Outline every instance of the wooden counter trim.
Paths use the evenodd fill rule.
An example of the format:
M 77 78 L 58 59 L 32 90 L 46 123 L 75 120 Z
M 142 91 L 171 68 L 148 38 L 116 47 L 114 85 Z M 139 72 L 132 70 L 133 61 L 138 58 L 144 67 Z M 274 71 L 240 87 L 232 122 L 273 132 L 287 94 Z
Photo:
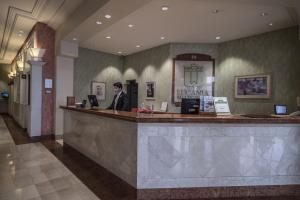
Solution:
M 86 113 L 93 114 L 101 116 L 106 117 L 123 120 L 140 123 L 238 123 L 261 124 L 265 123 L 282 124 L 300 124 L 300 117 L 289 117 L 267 118 L 249 118 L 237 115 L 229 116 L 219 116 L 215 117 L 207 116 L 192 115 L 172 114 L 168 113 L 164 114 L 148 114 L 128 112 L 121 111 L 116 113 L 111 110 L 95 110 L 79 108 L 72 107 L 60 106 L 60 108 L 68 110 Z

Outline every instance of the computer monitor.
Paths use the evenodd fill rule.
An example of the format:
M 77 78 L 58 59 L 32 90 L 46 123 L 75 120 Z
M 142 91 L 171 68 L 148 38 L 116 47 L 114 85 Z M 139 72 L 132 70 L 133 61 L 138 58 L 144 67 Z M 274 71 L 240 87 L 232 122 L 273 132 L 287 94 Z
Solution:
M 2 98 L 8 98 L 9 97 L 9 93 L 7 92 L 2 92 L 1 95 Z
M 287 106 L 285 105 L 280 105 L 276 104 L 275 106 L 274 104 L 274 109 L 275 115 L 287 115 L 288 113 Z
M 181 104 L 181 114 L 199 114 L 200 100 L 201 99 L 191 99 L 183 98 Z
M 88 99 L 91 106 L 91 108 L 96 107 L 98 107 L 99 106 L 96 95 L 88 95 Z

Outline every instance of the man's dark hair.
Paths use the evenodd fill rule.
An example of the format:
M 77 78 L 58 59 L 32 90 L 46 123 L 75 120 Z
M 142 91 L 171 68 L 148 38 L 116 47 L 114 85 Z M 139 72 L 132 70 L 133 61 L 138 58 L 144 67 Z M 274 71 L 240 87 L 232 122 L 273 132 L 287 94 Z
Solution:
M 114 87 L 118 87 L 118 88 L 122 89 L 122 83 L 121 82 L 117 82 L 113 84 Z

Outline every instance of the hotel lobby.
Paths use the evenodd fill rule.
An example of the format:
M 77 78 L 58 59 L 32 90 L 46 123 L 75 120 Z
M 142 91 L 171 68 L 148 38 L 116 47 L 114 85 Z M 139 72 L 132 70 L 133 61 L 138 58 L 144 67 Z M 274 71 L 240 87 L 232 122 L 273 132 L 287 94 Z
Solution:
M 0 200 L 190 200 L 212 199 L 217 200 L 296 200 L 300 198 L 300 0 L 294 0 L 1 0 L 0 5 L 1 29 L 0 68 Z

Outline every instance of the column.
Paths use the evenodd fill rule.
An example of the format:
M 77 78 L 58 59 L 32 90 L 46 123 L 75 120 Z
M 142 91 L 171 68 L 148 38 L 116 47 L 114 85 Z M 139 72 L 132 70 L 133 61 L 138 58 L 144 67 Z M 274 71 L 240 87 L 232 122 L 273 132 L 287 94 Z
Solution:
M 36 61 L 28 61 L 28 65 L 29 63 L 31 67 L 30 76 L 30 100 L 28 116 L 28 133 L 30 137 L 41 136 L 42 110 L 42 67 L 45 63 L 46 62 Z
M 67 96 L 74 96 L 73 91 L 73 89 L 74 59 L 78 56 L 78 44 L 68 42 L 64 41 L 61 41 L 59 51 L 60 55 L 56 56 L 56 95 L 55 122 L 55 137 L 59 139 L 60 138 L 62 138 L 63 134 L 63 110 L 59 108 L 62 105 L 66 105 Z

